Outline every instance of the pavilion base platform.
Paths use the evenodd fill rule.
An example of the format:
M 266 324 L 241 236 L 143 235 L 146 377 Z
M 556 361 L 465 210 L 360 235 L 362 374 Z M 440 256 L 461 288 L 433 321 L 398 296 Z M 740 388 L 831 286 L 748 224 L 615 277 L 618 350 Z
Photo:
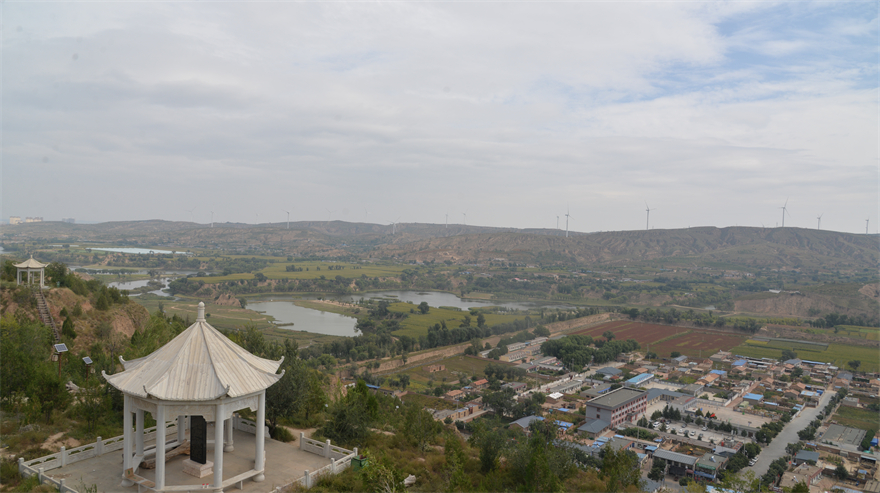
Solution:
M 332 460 L 299 449 L 298 440 L 289 444 L 267 438 L 265 442 L 265 480 L 260 482 L 253 480 L 260 473 L 253 470 L 255 449 L 253 435 L 239 430 L 234 430 L 234 451 L 224 453 L 224 475 L 223 488 L 251 493 L 266 493 L 274 491 L 276 487 L 286 485 L 305 476 L 305 470 L 314 471 L 330 464 Z M 155 488 L 155 470 L 137 469 L 129 480 L 136 484 L 128 487 L 119 486 L 122 479 L 122 454 L 117 451 L 48 471 L 44 474 L 55 479 L 64 479 L 67 485 L 79 491 L 78 485 L 95 486 L 99 492 L 146 492 Z M 178 491 L 215 490 L 212 477 L 198 478 L 184 472 L 184 464 L 188 456 L 177 456 L 166 461 L 166 486 L 163 491 Z M 213 453 L 214 444 L 208 444 L 209 458 Z M 147 442 L 151 447 L 155 443 Z
M 183 462 L 184 465 L 183 472 L 198 478 L 203 478 L 210 475 L 213 475 L 213 462 L 207 461 L 204 465 L 189 459 L 185 459 Z

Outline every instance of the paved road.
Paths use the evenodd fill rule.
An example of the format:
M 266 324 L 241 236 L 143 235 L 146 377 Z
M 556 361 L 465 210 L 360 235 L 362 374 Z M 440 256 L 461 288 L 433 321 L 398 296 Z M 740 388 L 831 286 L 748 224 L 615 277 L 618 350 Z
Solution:
M 788 444 L 798 442 L 797 432 L 806 427 L 810 422 L 814 420 L 822 409 L 828 404 L 835 392 L 826 390 L 816 408 L 810 407 L 806 408 L 796 417 L 791 420 L 768 446 L 762 450 L 758 457 L 758 461 L 754 467 L 750 468 L 758 477 L 765 474 L 769 468 L 770 463 L 785 454 L 785 449 Z

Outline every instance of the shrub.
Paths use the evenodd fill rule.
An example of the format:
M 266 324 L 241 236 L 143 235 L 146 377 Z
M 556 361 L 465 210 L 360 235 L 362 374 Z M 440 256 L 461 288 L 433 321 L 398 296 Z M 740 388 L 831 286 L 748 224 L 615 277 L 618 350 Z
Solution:
M 270 435 L 272 439 L 283 442 L 287 443 L 295 440 L 294 436 L 286 427 L 282 426 L 276 426 L 274 429 L 270 428 Z

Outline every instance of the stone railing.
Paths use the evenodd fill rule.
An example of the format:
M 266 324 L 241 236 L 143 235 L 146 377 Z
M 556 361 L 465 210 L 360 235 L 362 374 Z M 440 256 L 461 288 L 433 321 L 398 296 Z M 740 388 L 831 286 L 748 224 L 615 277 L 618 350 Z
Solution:
M 58 488 L 61 493 L 69 492 L 78 493 L 74 489 L 64 484 L 64 479 L 56 480 L 43 474 L 50 470 L 64 467 L 70 464 L 100 456 L 113 451 L 122 450 L 124 445 L 124 438 L 122 435 L 106 440 L 98 436 L 96 442 L 67 450 L 62 446 L 59 452 L 27 461 L 22 458 L 17 459 L 19 472 L 23 477 L 38 475 L 40 479 L 40 484 L 48 483 Z M 145 430 L 145 441 L 155 440 L 157 426 Z M 177 430 L 176 422 L 169 422 L 166 429 L 166 436 Z
M 348 450 L 337 446 L 333 446 L 329 439 L 324 442 L 306 438 L 304 433 L 300 433 L 300 450 L 315 454 L 330 459 L 331 463 L 314 471 L 305 470 L 302 477 L 287 484 L 277 487 L 274 492 L 279 492 L 296 484 L 307 489 L 315 485 L 321 477 L 330 474 L 334 475 L 350 467 L 352 459 L 358 456 L 358 449 Z
M 24 477 L 39 475 L 40 484 L 50 484 L 59 489 L 59 493 L 78 493 L 76 490 L 66 485 L 63 479 L 57 480 L 45 475 L 47 471 L 123 449 L 124 437 L 119 436 L 106 440 L 98 437 L 96 442 L 68 450 L 63 447 L 59 452 L 28 461 L 19 458 L 18 463 L 19 473 Z M 279 492 L 297 483 L 306 488 L 313 486 L 319 478 L 327 474 L 336 474 L 350 467 L 352 459 L 358 456 L 357 448 L 350 450 L 332 445 L 330 439 L 323 442 L 307 438 L 301 432 L 299 449 L 329 459 L 331 463 L 314 471 L 305 470 L 302 477 L 282 486 L 277 487 L 273 492 Z M 233 415 L 233 428 L 251 434 L 256 434 L 256 422 Z M 171 421 L 166 425 L 165 436 L 174 436 L 177 431 L 177 421 Z M 145 429 L 144 442 L 155 440 L 157 427 Z M 188 486 L 180 488 L 192 488 Z M 269 436 L 267 431 L 265 437 Z

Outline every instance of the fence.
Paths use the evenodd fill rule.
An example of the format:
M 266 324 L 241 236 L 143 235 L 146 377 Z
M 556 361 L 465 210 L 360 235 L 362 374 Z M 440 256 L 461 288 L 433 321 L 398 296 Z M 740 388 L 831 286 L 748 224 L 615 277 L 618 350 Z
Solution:
M 38 475 L 40 479 L 40 484 L 47 483 L 54 485 L 62 493 L 70 492 L 77 493 L 74 489 L 64 484 L 64 479 L 57 480 L 44 475 L 46 471 L 63 467 L 74 463 L 103 455 L 107 453 L 123 449 L 124 443 L 124 436 L 119 436 L 106 440 L 98 436 L 96 442 L 68 450 L 62 446 L 59 452 L 28 461 L 18 458 L 18 465 L 19 473 L 24 477 Z M 145 430 L 145 441 L 155 440 L 157 427 L 153 427 Z M 169 422 L 166 431 L 166 437 L 177 428 L 176 422 Z
M 59 452 L 28 461 L 18 458 L 19 473 L 24 477 L 38 475 L 40 484 L 50 484 L 59 489 L 59 493 L 78 493 L 76 490 L 66 485 L 63 479 L 56 480 L 45 475 L 46 471 L 63 467 L 69 464 L 100 456 L 113 451 L 122 450 L 124 445 L 124 436 L 118 436 L 107 440 L 97 437 L 97 442 L 68 450 L 63 447 Z M 330 459 L 330 464 L 314 471 L 305 470 L 303 476 L 285 485 L 277 487 L 273 492 L 279 492 L 297 483 L 306 488 L 313 486 L 325 474 L 336 474 L 350 467 L 352 459 L 358 456 L 358 449 L 348 450 L 331 444 L 330 439 L 323 442 L 307 438 L 301 432 L 300 437 L 300 450 Z M 247 433 L 256 434 L 257 423 L 234 414 L 232 420 L 233 428 Z M 177 421 L 171 421 L 166 425 L 165 436 L 177 434 Z M 153 427 L 145 430 L 144 442 L 155 440 L 157 427 Z
M 352 451 L 337 446 L 333 446 L 328 438 L 325 443 L 305 437 L 304 433 L 300 432 L 300 450 L 322 456 L 331 460 L 331 463 L 314 471 L 304 470 L 304 476 L 289 483 L 276 488 L 272 493 L 278 493 L 296 484 L 308 489 L 315 485 L 318 480 L 323 476 L 329 474 L 336 474 L 345 470 L 351 465 L 351 461 L 358 456 L 358 449 L 356 448 Z

